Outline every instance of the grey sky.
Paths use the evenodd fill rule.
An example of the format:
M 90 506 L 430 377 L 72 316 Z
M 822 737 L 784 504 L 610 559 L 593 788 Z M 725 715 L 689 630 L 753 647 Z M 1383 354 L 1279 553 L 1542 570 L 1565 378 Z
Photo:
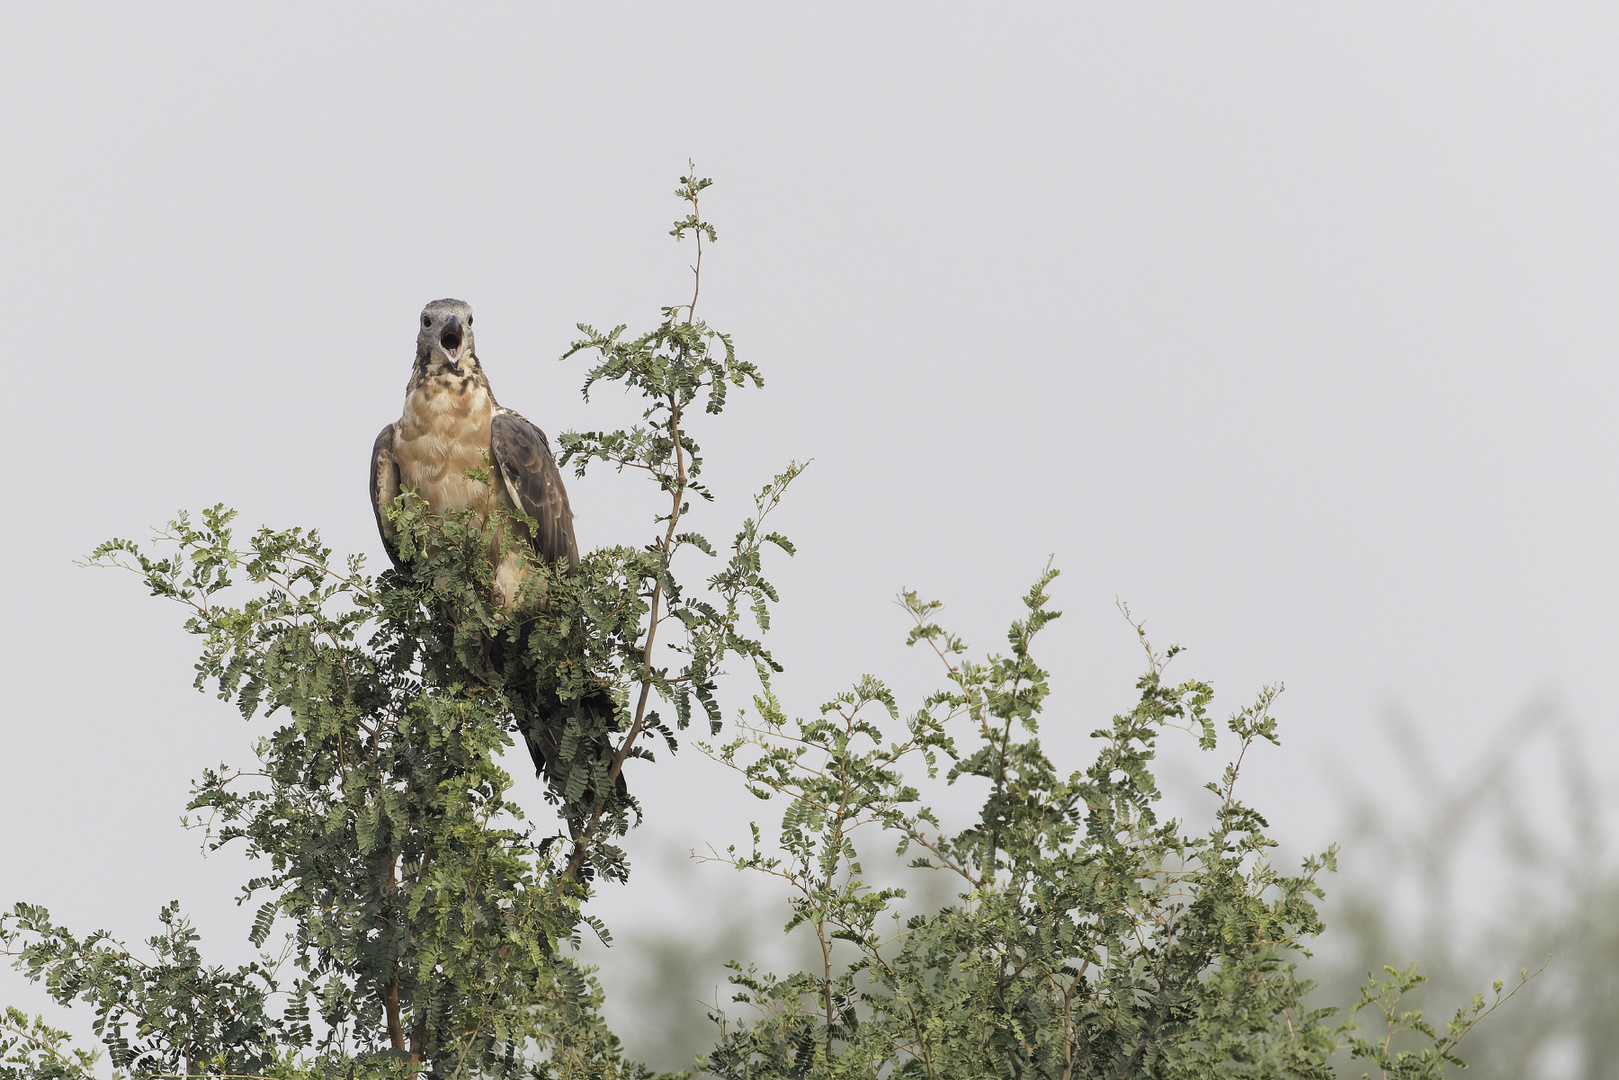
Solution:
M 716 487 L 740 498 L 789 458 L 815 458 L 780 518 L 802 553 L 780 569 L 782 687 L 806 711 L 868 669 L 910 689 L 932 676 L 889 600 L 904 585 L 946 601 L 950 625 L 991 649 L 1048 553 L 1064 571 L 1044 658 L 1057 677 L 1051 739 L 1077 764 L 1095 721 L 1130 701 L 1138 648 L 1112 603 L 1126 599 L 1159 643 L 1189 646 L 1176 670 L 1215 680 L 1223 713 L 1281 679 L 1284 747 L 1258 761 L 1252 791 L 1292 846 L 1325 844 L 1336 821 L 1329 783 L 1387 767 L 1369 730 L 1385 701 L 1401 701 L 1456 758 L 1530 694 L 1551 687 L 1586 722 L 1599 758 L 1612 758 L 1616 513 L 1613 500 L 1619 161 L 1619 13 L 1607 5 L 622 5 L 604 8 L 397 5 L 11 7 L 0 86 L 0 277 L 16 359 L 6 415 L 15 453 L 3 532 L 0 902 L 31 898 L 75 925 L 145 935 L 161 902 L 181 898 L 218 938 L 240 914 L 218 901 L 238 880 L 231 860 L 196 861 L 196 838 L 174 828 L 188 778 L 222 757 L 242 761 L 251 731 L 189 685 L 192 650 L 174 611 L 70 560 L 109 535 L 142 536 L 178 508 L 229 502 L 250 522 L 317 524 L 334 547 L 381 558 L 361 475 L 372 436 L 398 412 L 421 303 L 448 294 L 475 305 L 480 353 L 499 397 L 550 431 L 622 422 L 631 406 L 614 394 L 581 404 L 582 365 L 557 365 L 577 323 L 645 325 L 687 293 L 690 250 L 665 236 L 687 157 L 717 182 L 704 206 L 721 233 L 706 262 L 701 312 L 767 373 L 766 392 L 740 396 L 709 444 Z M 646 850 L 735 841 L 746 805 L 692 798 L 718 782 L 712 766 L 690 753 L 633 779 L 658 823 Z M 570 485 L 583 545 L 643 540 L 651 504 L 636 483 L 606 475 Z M 742 507 L 733 497 L 704 521 L 726 540 Z M 732 883 L 702 872 L 686 888 L 721 897 Z M 636 919 L 635 882 L 612 908 Z

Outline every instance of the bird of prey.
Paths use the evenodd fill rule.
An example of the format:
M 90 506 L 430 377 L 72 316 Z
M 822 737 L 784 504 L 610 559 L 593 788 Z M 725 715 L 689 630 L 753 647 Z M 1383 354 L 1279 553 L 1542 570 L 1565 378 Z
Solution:
M 371 458 L 370 495 L 379 531 L 396 568 L 403 569 L 394 532 L 385 510 L 402 490 L 415 490 L 432 512 L 441 515 L 472 508 L 481 524 L 497 504 L 526 513 L 537 525 L 533 536 L 526 536 L 539 556 L 577 570 L 579 557 L 566 490 L 544 432 L 516 412 L 498 405 L 475 352 L 472 307 L 461 300 L 445 299 L 429 302 L 420 315 L 416 355 L 401 418 L 383 428 L 375 441 Z M 495 569 L 496 599 L 510 612 L 516 601 L 521 559 L 510 550 Z M 486 467 L 491 484 L 467 478 L 467 470 Z
M 429 303 L 420 315 L 416 355 L 400 419 L 384 427 L 374 442 L 370 468 L 370 497 L 383 542 L 396 568 L 403 570 L 395 530 L 385 510 L 403 490 L 415 490 L 431 512 L 441 515 L 472 509 L 482 524 L 497 505 L 523 512 L 536 523 L 532 530 L 518 522 L 513 529 L 540 556 L 573 573 L 580 563 L 567 494 L 545 434 L 527 419 L 497 403 L 474 349 L 472 308 L 461 300 L 443 299 Z M 586 727 L 599 732 L 614 717 L 611 697 L 601 688 L 566 706 L 554 693 L 517 687 L 514 705 L 538 774 L 560 789 L 578 767 L 594 777 L 613 756 L 605 735 L 565 741 L 575 760 L 563 763 L 558 757 L 569 720 L 587 719 Z M 516 604 L 523 563 L 510 544 L 503 556 L 496 538 L 489 556 L 499 558 L 494 583 L 496 601 L 510 613 Z M 468 469 L 487 469 L 489 484 L 467 477 Z

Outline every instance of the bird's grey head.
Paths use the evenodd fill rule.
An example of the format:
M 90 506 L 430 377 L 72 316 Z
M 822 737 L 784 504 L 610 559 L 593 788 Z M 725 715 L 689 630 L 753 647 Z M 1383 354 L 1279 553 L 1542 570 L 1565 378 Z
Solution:
M 473 345 L 472 310 L 469 304 L 457 299 L 441 299 L 430 302 L 422 311 L 419 321 L 417 364 L 419 371 L 432 375 L 448 372 L 464 372 L 475 366 L 476 360 Z

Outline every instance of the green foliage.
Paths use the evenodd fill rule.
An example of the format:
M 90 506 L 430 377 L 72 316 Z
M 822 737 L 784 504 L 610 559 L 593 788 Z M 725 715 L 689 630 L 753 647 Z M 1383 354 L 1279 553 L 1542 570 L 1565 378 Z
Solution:
M 676 739 L 666 720 L 648 705 L 653 693 L 674 706 L 676 730 L 690 723 L 693 698 L 704 711 L 711 733 L 718 732 L 722 716 L 713 692 L 723 662 L 729 654 L 749 659 L 766 687 L 772 670 L 780 670 L 759 638 L 748 632 L 743 615 L 750 615 L 759 636 L 769 628 L 768 605 L 779 598 L 762 573 L 762 549 L 767 542 L 792 555 L 794 546 L 780 533 L 763 531 L 763 524 L 803 466 L 793 462 L 755 497 L 755 513 L 735 536 L 726 565 L 708 578 L 706 593 L 687 593 L 673 575 L 675 559 L 684 548 L 717 558 L 715 546 L 700 533 L 681 529 L 693 494 L 710 501 L 713 494 L 701 483 L 702 451 L 691 432 L 690 413 L 701 402 L 703 414 L 718 415 L 725 409 L 728 387 L 764 386 L 758 367 L 737 358 L 729 336 L 696 319 L 703 239 L 717 240 L 714 228 L 700 217 L 700 193 L 713 182 L 690 173 L 675 193 L 690 209 L 670 233 L 678 240 L 692 232 L 697 244 L 692 302 L 663 308 L 661 324 L 638 337 L 626 340 L 624 324 L 605 334 L 580 323 L 581 337 L 563 357 L 592 352 L 598 356 L 584 383 L 585 396 L 599 380 L 620 382 L 646 400 L 640 423 L 628 429 L 562 434 L 560 465 L 572 464 L 580 477 L 594 461 L 644 474 L 668 502 L 655 519 L 662 532 L 641 550 L 615 549 L 606 554 L 611 579 L 640 586 L 623 590 L 626 607 L 631 597 L 645 600 L 644 633 L 586 639 L 606 652 L 620 680 L 639 687 L 624 745 L 631 748 L 644 730 L 655 730 L 673 751 Z M 675 647 L 687 657 L 678 670 L 657 662 L 654 650 L 660 627 L 673 619 L 685 635 Z M 607 802 L 600 804 L 575 829 L 590 837 Z M 628 749 L 624 750 L 610 773 L 614 779 Z M 584 846 L 576 845 L 575 866 Z
M 45 1024 L 42 1018 L 31 1019 L 15 1007 L 7 1007 L 0 1021 L 0 1080 L 78 1080 L 91 1076 L 96 1057 L 92 1052 L 70 1047 L 68 1034 Z
M 1332 1008 L 1308 1006 L 1295 963 L 1320 929 L 1318 876 L 1334 867 L 1334 850 L 1306 859 L 1298 874 L 1281 874 L 1265 858 L 1267 821 L 1235 794 L 1241 763 L 1256 741 L 1277 742 L 1272 688 L 1227 722 L 1236 757 L 1209 789 L 1216 801 L 1213 829 L 1198 837 L 1154 812 L 1159 792 L 1149 767 L 1164 729 L 1185 728 L 1208 751 L 1218 742 L 1208 683 L 1165 681 L 1166 660 L 1149 649 L 1136 705 L 1093 734 L 1099 751 L 1089 767 L 1063 776 L 1045 754 L 1037 737 L 1049 684 L 1030 652 L 1032 640 L 1058 613 L 1048 610 L 1049 567 L 1024 600 L 1028 614 L 1010 627 L 1010 653 L 970 661 L 963 643 L 932 620 L 939 606 L 906 592 L 901 601 L 915 622 L 909 643 L 927 642 L 944 664 L 947 685 L 903 721 L 891 692 L 869 675 L 808 719 L 791 721 L 768 691 L 755 700 L 758 722 L 739 722 L 740 735 L 710 752 L 739 771 L 755 795 L 784 801 L 774 851 L 755 825 L 753 850 L 720 857 L 738 868 L 777 876 L 793 889 L 787 930 L 809 927 L 822 960 L 816 969 L 779 977 L 735 966 L 735 999 L 758 1014 L 747 1024 L 715 1012 L 724 1034 L 706 1064 L 720 1078 L 783 1077 L 1330 1077 L 1330 1055 L 1340 1046 L 1401 1080 L 1441 1075 L 1460 1039 L 1485 1010 L 1480 1001 L 1439 1037 L 1417 1014 L 1394 1010 L 1398 992 L 1375 984 L 1335 1027 Z M 960 901 L 936 912 L 905 915 L 902 890 L 868 882 L 855 842 L 856 830 L 872 825 L 915 867 L 952 876 Z M 908 761 L 928 775 L 984 791 L 977 821 L 950 833 L 901 772 Z M 1356 1012 L 1379 1007 L 1391 1032 L 1413 1031 L 1433 1044 L 1419 1053 L 1395 1054 L 1354 1034 Z
M 1404 1080 L 1438 1075 L 1484 1009 L 1480 1001 L 1440 1035 L 1397 1004 L 1415 974 L 1371 987 L 1359 1003 L 1432 1046 L 1410 1054 L 1326 1023 L 1332 1010 L 1306 1006 L 1294 959 L 1321 926 L 1314 905 L 1331 850 L 1287 876 L 1268 865 L 1266 821 L 1234 793 L 1246 750 L 1277 737 L 1270 690 L 1227 723 L 1238 752 L 1212 791 L 1216 824 L 1201 837 L 1157 816 L 1152 760 L 1162 730 L 1184 727 L 1208 750 L 1218 741 L 1205 682 L 1166 683 L 1163 658 L 1150 651 L 1135 706 L 1095 732 L 1099 753 L 1087 768 L 1062 774 L 1037 740 L 1049 688 L 1031 643 L 1048 622 L 1049 568 L 1027 596 L 1007 654 L 977 660 L 933 619 L 938 607 L 905 594 L 913 631 L 943 662 L 947 684 L 906 719 L 884 684 L 868 676 L 806 720 L 789 720 L 770 683 L 779 667 L 763 643 L 777 594 L 764 575 L 764 548 L 794 549 L 767 521 L 802 467 L 793 463 L 761 488 L 726 554 L 687 522 L 693 494 L 708 501 L 695 426 L 723 412 L 730 390 L 762 386 L 761 373 L 696 316 L 703 242 L 717 239 L 698 202 L 709 181 L 690 173 L 676 192 L 687 208 L 672 234 L 697 244 L 692 297 L 639 337 L 585 327 L 567 356 L 594 355 L 583 386 L 619 381 L 644 402 L 633 427 L 562 435 L 562 463 L 642 474 L 657 487 L 650 541 L 589 552 L 577 572 L 530 564 L 511 615 L 495 601 L 492 561 L 520 534 L 507 514 L 434 516 L 408 491 L 388 510 L 409 570 L 368 577 L 358 556 L 338 561 L 313 530 L 263 528 L 240 540 L 223 505 L 170 522 L 155 553 L 124 539 L 101 544 L 89 562 L 133 571 L 153 595 L 180 604 L 201 649 L 194 682 L 261 726 L 255 769 L 220 764 L 194 783 L 187 811 L 213 849 L 235 844 L 263 869 L 242 887 L 256 950 L 282 932 L 284 948 L 233 970 L 208 965 L 177 903 L 164 908 L 144 959 L 103 931 L 81 937 L 24 902 L 0 917 L 0 943 L 59 1004 L 87 1004 L 116 1076 L 648 1078 L 602 1021 L 602 989 L 565 947 L 606 928 L 586 910 L 595 885 L 630 873 L 618 841 L 644 812 L 621 773 L 656 737 L 670 752 L 696 712 L 721 733 L 720 680 L 730 659 L 758 675 L 757 719 L 712 753 L 736 768 L 750 791 L 783 807 L 773 851 L 755 826 L 753 850 L 726 860 L 785 881 L 795 890 L 786 930 L 813 933 L 820 965 L 782 978 L 736 965 L 737 1000 L 759 1010 L 747 1025 L 725 1017 L 706 1068 L 719 1077 L 1323 1077 L 1339 1044 Z M 9 1009 L 0 1025 L 0 1077 L 87 1077 L 96 1060 L 43 1022 Z M 854 836 L 868 825 L 959 889 L 958 902 L 932 913 L 904 911 L 904 891 L 867 881 Z M 552 739 L 546 795 L 559 812 L 555 830 L 525 820 L 500 761 L 518 735 Z M 915 772 L 984 794 L 978 819 L 953 833 L 924 802 Z M 685 568 L 700 559 L 716 560 L 697 588 Z
M 293 1009 L 285 1019 L 271 1017 L 266 1010 L 268 999 L 277 989 L 273 968 L 255 962 L 232 971 L 205 967 L 196 945 L 199 936 L 179 914 L 177 903 L 166 906 L 159 915 L 164 931 L 147 942 L 155 959 L 144 963 L 102 931 L 81 940 L 53 923 L 45 910 L 18 903 L 7 930 L 32 937 L 37 943 L 23 950 L 19 966 L 33 978 L 42 979 L 52 997 L 65 1005 L 77 998 L 95 1007 L 95 1029 L 117 1070 L 133 1072 L 176 1072 L 190 1062 L 214 1072 L 257 1073 L 274 1066 L 278 1045 L 294 1034 L 288 1027 L 306 1027 L 306 1017 Z M 91 1062 L 81 1054 L 74 1059 L 73 1068 L 87 1068 Z M 54 1035 L 36 1021 L 38 1035 Z
M 1492 984 L 1493 1000 L 1487 1004 L 1483 995 L 1475 995 L 1469 1004 L 1457 1010 L 1441 1036 L 1417 1009 L 1401 1009 L 1401 999 L 1425 981 L 1415 964 L 1404 970 L 1384 966 L 1385 979 L 1368 973 L 1367 983 L 1351 1013 L 1352 1017 L 1369 1008 L 1383 1020 L 1380 1037 L 1370 1039 L 1351 1033 L 1359 1029 L 1353 1022 L 1342 1029 L 1348 1034 L 1345 1043 L 1357 1059 L 1371 1061 L 1391 1080 L 1412 1080 L 1441 1074 L 1444 1064 L 1466 1067 L 1454 1051 L 1459 1043 L 1479 1022 L 1516 993 L 1529 977 L 1525 970 L 1518 985 L 1504 994 L 1501 979 Z M 1393 1045 L 1396 1037 L 1407 1032 L 1429 1040 L 1420 1050 L 1400 1050 Z

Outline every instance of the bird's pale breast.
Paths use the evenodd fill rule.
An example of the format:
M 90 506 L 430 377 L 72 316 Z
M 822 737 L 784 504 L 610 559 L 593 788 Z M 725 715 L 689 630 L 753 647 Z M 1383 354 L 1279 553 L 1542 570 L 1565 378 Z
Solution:
M 483 515 L 492 509 L 495 496 L 492 487 L 466 477 L 467 469 L 489 469 L 489 430 L 493 404 L 487 389 L 475 383 L 467 387 L 461 379 L 429 379 L 408 393 L 394 443 L 394 456 L 398 466 L 401 488 L 416 489 L 431 509 L 440 515 L 471 507 Z
M 424 380 L 407 394 L 403 415 L 396 429 L 393 452 L 402 489 L 416 489 L 431 510 L 440 515 L 473 508 L 482 524 L 500 499 L 496 486 L 467 477 L 468 469 L 479 469 L 495 481 L 489 431 L 495 403 L 481 377 L 441 377 Z M 510 611 L 525 574 L 522 556 L 498 537 L 491 541 L 489 556 L 496 561 L 495 599 Z

